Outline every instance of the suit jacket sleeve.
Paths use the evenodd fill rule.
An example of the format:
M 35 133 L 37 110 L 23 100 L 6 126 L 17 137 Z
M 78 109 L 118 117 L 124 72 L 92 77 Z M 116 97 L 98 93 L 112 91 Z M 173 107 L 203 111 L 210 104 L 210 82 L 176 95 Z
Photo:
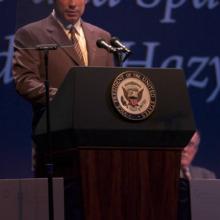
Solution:
M 21 95 L 29 101 L 33 103 L 37 103 L 44 104 L 46 99 L 45 100 L 45 96 L 44 73 L 45 69 L 43 67 L 42 63 L 44 63 L 43 57 L 40 51 L 35 50 L 34 48 L 37 44 L 37 40 L 35 40 L 34 35 L 31 35 L 31 32 L 24 27 L 17 31 L 15 35 L 14 46 L 13 69 L 12 71 L 17 91 Z M 57 88 L 49 88 L 50 97 L 53 97 L 55 95 Z

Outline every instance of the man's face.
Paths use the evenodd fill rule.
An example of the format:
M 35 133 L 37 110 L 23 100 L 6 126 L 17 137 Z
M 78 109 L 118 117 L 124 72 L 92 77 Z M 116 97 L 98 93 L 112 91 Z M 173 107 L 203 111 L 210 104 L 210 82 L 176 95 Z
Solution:
M 197 132 L 195 133 L 194 134 L 189 142 L 184 148 L 181 155 L 181 166 L 184 167 L 188 167 L 191 163 L 195 156 L 198 148 L 198 146 L 200 142 L 200 138 Z
M 55 7 L 56 14 L 59 18 L 65 24 L 74 24 L 77 22 L 84 12 L 85 8 L 86 0 L 55 0 L 55 4 L 54 9 Z

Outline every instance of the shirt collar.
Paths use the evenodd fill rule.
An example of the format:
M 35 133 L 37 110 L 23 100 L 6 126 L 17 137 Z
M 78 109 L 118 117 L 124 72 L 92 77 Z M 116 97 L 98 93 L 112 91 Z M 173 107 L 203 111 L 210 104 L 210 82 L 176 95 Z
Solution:
M 56 13 L 54 9 L 53 10 L 51 14 L 52 14 L 52 15 L 59 24 L 64 30 L 69 30 L 71 29 L 73 24 L 69 24 L 65 26 L 56 15 Z M 80 34 L 81 32 L 81 27 L 82 29 L 81 24 L 81 19 L 79 19 L 74 25 L 75 31 L 76 29 L 77 34 Z

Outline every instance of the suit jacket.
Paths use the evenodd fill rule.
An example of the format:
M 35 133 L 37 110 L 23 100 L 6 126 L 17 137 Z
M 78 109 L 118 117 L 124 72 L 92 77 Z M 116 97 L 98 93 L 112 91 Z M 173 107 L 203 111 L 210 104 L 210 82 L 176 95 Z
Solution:
M 13 75 L 18 93 L 31 102 L 34 106 L 38 104 L 45 104 L 45 88 L 44 84 L 45 76 L 45 68 L 43 51 L 33 49 L 36 45 L 45 44 L 57 44 L 62 46 L 55 50 L 49 51 L 48 73 L 50 85 L 50 98 L 52 98 L 63 81 L 70 68 L 74 66 L 78 66 L 82 65 L 79 60 L 78 56 L 71 45 L 71 41 L 69 40 L 61 26 L 57 22 L 54 17 L 51 15 L 46 18 L 22 27 L 16 32 L 14 44 L 15 49 L 13 61 Z M 102 38 L 109 42 L 110 34 L 104 30 L 88 23 L 82 21 L 82 26 L 85 36 L 88 53 L 88 66 L 113 66 L 113 56 L 103 49 L 97 48 L 96 43 L 97 39 Z
M 216 179 L 216 177 L 215 173 L 205 168 L 194 166 L 190 166 L 190 171 L 192 179 Z
M 19 28 L 15 35 L 14 46 L 13 69 L 13 74 L 17 91 L 22 96 L 32 103 L 34 112 L 33 116 L 33 128 L 35 127 L 44 110 L 45 100 L 45 87 L 44 83 L 45 79 L 45 73 L 44 52 L 34 49 L 37 45 L 44 44 L 57 44 L 61 46 L 55 50 L 49 51 L 48 70 L 48 74 L 50 85 L 49 94 L 51 99 L 53 98 L 64 79 L 70 68 L 82 65 L 75 50 L 72 46 L 72 42 L 68 38 L 60 25 L 54 17 L 51 15 L 46 18 Z M 85 36 L 88 54 L 88 66 L 113 66 L 113 56 L 103 49 L 97 48 L 96 43 L 97 39 L 102 38 L 109 42 L 110 38 L 110 34 L 104 30 L 88 23 L 82 21 L 82 26 Z M 74 152 L 63 152 L 62 154 L 54 155 L 54 161 L 56 168 L 54 172 L 58 176 L 77 176 L 78 169 L 77 158 L 77 154 Z M 45 176 L 45 158 L 44 153 L 40 149 L 36 149 L 35 157 L 34 161 L 36 161 L 35 174 L 37 176 Z
M 190 186 L 188 180 L 184 179 L 181 178 L 179 184 L 179 195 L 178 214 L 178 220 L 191 220 L 191 216 L 190 197 Z M 194 166 L 191 165 L 189 168 L 190 174 L 192 179 L 216 179 L 216 177 L 215 173 L 205 168 Z

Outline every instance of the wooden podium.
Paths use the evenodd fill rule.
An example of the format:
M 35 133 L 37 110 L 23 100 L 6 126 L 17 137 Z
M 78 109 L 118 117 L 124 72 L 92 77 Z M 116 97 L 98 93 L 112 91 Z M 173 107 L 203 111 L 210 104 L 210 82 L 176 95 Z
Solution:
M 188 142 L 195 130 L 194 122 L 189 100 L 183 71 L 175 69 L 117 68 L 74 67 L 70 71 L 51 104 L 51 137 L 53 149 L 60 152 L 70 149 L 79 153 L 79 169 L 83 199 L 84 216 L 86 220 L 177 220 L 178 188 L 180 166 L 180 156 L 181 150 Z M 153 83 L 157 96 L 156 110 L 146 119 L 141 121 L 131 121 L 121 116 L 114 107 L 111 100 L 111 86 L 115 78 L 124 71 L 137 71 L 147 76 Z M 34 139 L 40 147 L 46 144 L 46 116 L 43 115 L 35 131 Z

